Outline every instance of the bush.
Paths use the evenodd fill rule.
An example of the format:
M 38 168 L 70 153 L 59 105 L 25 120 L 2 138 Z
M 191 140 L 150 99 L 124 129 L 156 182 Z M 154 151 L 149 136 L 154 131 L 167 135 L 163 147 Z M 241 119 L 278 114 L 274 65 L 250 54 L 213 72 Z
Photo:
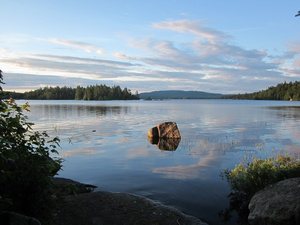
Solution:
M 249 212 L 248 205 L 250 201 L 254 194 L 265 187 L 269 185 L 285 179 L 296 177 L 300 177 L 300 159 L 292 158 L 288 155 L 285 156 L 281 155 L 278 156 L 269 158 L 265 160 L 253 158 L 253 162 L 250 162 L 245 165 L 243 164 L 236 165 L 235 169 L 232 170 L 226 169 L 221 173 L 221 178 L 226 179 L 230 186 L 232 191 L 229 196 L 230 198 L 230 203 L 229 207 L 224 211 L 219 212 L 220 217 L 227 223 L 232 217 L 231 212 L 235 211 L 238 215 L 238 224 L 248 224 L 248 216 Z
M 289 155 L 284 156 L 280 155 L 278 156 L 269 158 L 265 160 L 254 158 L 253 162 L 249 163 L 245 166 L 242 164 L 237 165 L 234 170 L 225 169 L 221 176 L 226 179 L 230 186 L 234 194 L 242 195 L 245 197 L 246 201 L 250 201 L 253 195 L 258 191 L 269 185 L 288 178 L 300 177 L 300 160 L 295 158 L 290 157 Z
M 55 201 L 55 189 L 52 181 L 52 177 L 57 174 L 61 167 L 62 160 L 58 158 L 51 158 L 51 154 L 57 154 L 56 148 L 59 146 L 59 139 L 56 137 L 50 140 L 46 132 L 33 132 L 32 127 L 32 123 L 27 122 L 27 117 L 24 112 L 29 112 L 29 104 L 18 106 L 13 99 L 4 100 L 2 88 L 0 87 L 0 179 L 0 214 L 9 211 L 17 212 L 29 216 L 37 217 L 41 222 L 48 224 L 51 218 L 51 214 Z M 3 84 L 3 77 L 0 69 L 0 84 Z

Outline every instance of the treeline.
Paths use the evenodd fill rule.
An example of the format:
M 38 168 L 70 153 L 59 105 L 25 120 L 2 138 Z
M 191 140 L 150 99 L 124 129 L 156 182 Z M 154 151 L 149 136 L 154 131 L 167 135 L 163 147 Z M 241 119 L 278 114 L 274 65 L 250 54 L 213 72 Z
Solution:
M 132 94 L 130 89 L 125 88 L 122 90 L 120 86 L 115 86 L 111 87 L 104 85 L 96 85 L 94 86 L 89 86 L 85 88 L 84 87 L 78 86 L 75 90 L 75 94 L 74 99 L 77 100 L 135 100 L 139 99 L 138 92 L 137 94 L 137 91 L 135 95 Z
M 46 87 L 31 91 L 27 92 L 25 92 L 23 98 L 26 99 L 30 99 L 49 100 L 74 100 L 75 93 L 75 89 L 70 87 L 65 87 L 67 86 L 61 87 L 58 86 L 54 87 Z
M 132 94 L 130 89 L 125 88 L 123 89 L 119 86 L 115 86 L 111 87 L 104 85 L 93 85 L 85 87 L 79 86 L 75 88 L 69 87 L 63 86 L 65 87 L 46 87 L 31 91 L 23 93 L 19 93 L 11 92 L 7 93 L 9 97 L 17 99 L 25 99 L 48 100 L 134 100 L 139 99 L 138 92 L 134 95 Z
M 299 101 L 300 99 L 300 82 L 296 81 L 297 82 L 292 82 L 286 83 L 286 82 L 278 84 L 276 87 L 272 86 L 267 89 L 268 90 L 263 90 L 258 92 L 242 94 L 226 96 L 223 98 L 232 99 L 239 99 L 260 100 L 288 100 Z

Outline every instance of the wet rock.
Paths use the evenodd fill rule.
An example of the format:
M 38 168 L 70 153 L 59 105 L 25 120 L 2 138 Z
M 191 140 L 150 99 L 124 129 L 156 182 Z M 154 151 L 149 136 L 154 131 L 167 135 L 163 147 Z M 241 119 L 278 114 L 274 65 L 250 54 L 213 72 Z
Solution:
M 84 184 L 73 180 L 59 177 L 54 177 L 53 179 L 53 183 L 57 185 L 58 189 L 59 187 L 60 194 L 64 195 L 77 194 L 84 193 L 88 193 L 94 190 L 94 189 L 98 187 L 93 185 L 88 184 Z
M 9 213 L 2 214 L 0 218 L 0 224 L 13 225 L 41 225 L 40 221 L 35 218 L 26 216 L 24 215 L 13 212 L 7 212 Z
M 181 138 L 179 130 L 176 123 L 174 122 L 164 122 L 157 125 L 159 136 L 159 138 L 170 138 L 177 139 Z
M 271 185 L 256 193 L 251 200 L 249 204 L 249 208 L 250 212 L 248 218 L 249 223 L 252 224 L 279 225 L 283 224 L 288 225 L 293 225 L 300 224 L 300 178 L 291 178 L 279 182 L 275 184 Z
M 175 151 L 180 143 L 181 137 L 177 124 L 174 122 L 163 122 L 152 128 L 148 131 L 148 140 L 151 144 L 155 144 L 159 147 L 157 148 L 161 150 Z
M 181 138 L 179 130 L 177 124 L 174 122 L 164 122 L 159 124 L 155 127 L 151 128 L 148 132 L 148 137 L 153 139 L 160 138 L 174 138 L 176 139 Z
M 66 197 L 61 203 L 59 210 L 56 215 L 55 220 L 55 225 L 83 225 L 81 224 L 90 225 L 98 224 L 113 225 L 117 224 L 128 225 L 136 224 L 143 225 L 160 225 L 171 224 L 178 225 L 176 224 L 187 225 L 208 225 L 196 217 L 187 215 L 172 207 L 166 206 L 146 198 L 126 193 L 115 193 L 100 191 L 96 192 L 88 193 L 70 196 Z
M 152 128 L 148 131 L 148 137 L 149 141 L 152 140 L 157 140 L 159 137 L 158 129 L 157 126 Z

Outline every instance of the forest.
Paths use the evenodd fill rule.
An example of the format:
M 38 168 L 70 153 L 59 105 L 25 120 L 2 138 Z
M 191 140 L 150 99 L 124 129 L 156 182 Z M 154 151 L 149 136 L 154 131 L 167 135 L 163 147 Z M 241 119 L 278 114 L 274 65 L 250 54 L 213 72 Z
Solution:
M 299 101 L 300 99 L 300 82 L 296 81 L 297 82 L 292 82 L 286 83 L 286 82 L 278 84 L 276 87 L 272 86 L 267 89 L 268 90 L 263 90 L 258 92 L 242 94 L 226 96 L 222 98 L 231 99 L 239 99 L 260 100 L 288 100 Z
M 132 94 L 130 89 L 125 88 L 123 89 L 119 86 L 110 87 L 102 84 L 100 85 L 91 85 L 86 87 L 78 86 L 75 88 L 63 86 L 63 87 L 55 86 L 57 87 L 46 87 L 31 91 L 23 93 L 9 92 L 6 93 L 8 97 L 11 97 L 15 99 L 26 99 L 49 100 L 136 100 L 141 98 L 145 98 L 146 95 L 152 93 L 144 93 L 140 95 L 138 93 Z M 300 82 L 297 81 L 293 82 L 286 82 L 278 84 L 276 87 L 272 86 L 266 90 L 262 90 L 257 92 L 233 95 L 223 95 L 219 94 L 205 93 L 206 94 L 214 95 L 213 99 L 214 98 L 232 99 L 251 100 L 287 100 L 300 101 Z M 183 98 L 178 96 L 178 92 L 186 93 L 182 91 L 174 91 L 169 93 L 168 97 L 164 96 L 164 98 Z M 208 98 L 207 96 L 205 97 L 202 96 L 202 98 Z M 198 92 L 203 94 L 205 92 Z M 195 96 L 190 98 L 196 98 Z
M 98 85 L 93 85 L 85 87 L 79 86 L 75 88 L 63 86 L 63 87 L 55 86 L 57 87 L 46 87 L 31 91 L 23 93 L 18 93 L 12 92 L 6 93 L 11 97 L 17 99 L 25 99 L 48 100 L 134 100 L 139 99 L 138 92 L 134 95 L 132 94 L 130 89 L 125 88 L 123 89 L 119 86 L 115 86 L 111 87 L 104 85 L 100 85 L 96 84 Z

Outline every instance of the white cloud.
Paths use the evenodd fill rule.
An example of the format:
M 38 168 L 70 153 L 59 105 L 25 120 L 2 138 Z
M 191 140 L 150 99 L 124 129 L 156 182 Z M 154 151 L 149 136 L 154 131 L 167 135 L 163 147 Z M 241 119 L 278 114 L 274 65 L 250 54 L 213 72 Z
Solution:
M 202 21 L 198 20 L 176 20 L 174 21 L 166 21 L 155 23 L 152 24 L 153 27 L 161 29 L 165 29 L 174 31 L 182 33 L 189 33 L 199 35 L 199 37 L 201 37 L 205 39 L 228 39 L 231 37 L 220 31 L 207 27 Z
M 103 82 L 116 85 L 122 84 L 133 90 L 144 91 L 172 89 L 196 90 L 223 93 L 251 92 L 266 88 L 289 79 L 293 80 L 300 76 L 299 70 L 300 62 L 298 55 L 300 51 L 300 42 L 292 42 L 285 53 L 279 56 L 270 56 L 266 50 L 254 49 L 246 49 L 234 43 L 229 36 L 222 32 L 208 27 L 200 21 L 188 20 L 179 20 L 175 21 L 166 21 L 152 24 L 153 27 L 181 33 L 194 34 L 194 38 L 191 42 L 190 36 L 184 41 L 173 40 L 171 36 L 168 40 L 157 38 L 144 37 L 130 42 L 125 51 L 123 48 L 118 51 L 107 49 L 115 54 L 105 54 L 95 58 L 94 56 L 97 51 L 104 53 L 103 49 L 97 45 L 81 42 L 59 39 L 46 39 L 53 43 L 85 50 L 84 58 L 77 50 L 70 56 L 63 55 L 58 49 L 57 54 L 26 53 L 22 54 L 14 52 L 7 54 L 10 50 L 6 48 L 0 48 L 0 56 L 1 68 L 19 68 L 19 71 L 11 70 L 5 72 L 17 73 L 38 74 L 45 76 L 41 79 L 49 79 L 50 74 L 62 77 L 82 77 L 91 82 Z M 59 79 L 65 86 L 64 79 Z
M 84 58 L 67 56 L 63 56 L 47 55 L 32 54 L 31 56 L 38 58 L 41 58 L 56 61 L 61 61 L 77 63 L 90 64 L 96 64 L 103 65 L 120 67 L 137 66 L 137 64 L 134 64 L 125 62 L 109 60 L 98 59 Z
M 296 58 L 294 62 L 293 61 L 293 66 L 298 69 L 300 69 L 300 57 Z
M 122 59 L 131 60 L 136 60 L 136 58 L 134 57 L 127 56 L 126 54 L 118 52 L 115 53 L 111 55 L 115 56 L 114 57 Z
M 289 51 L 294 53 L 296 54 L 300 54 L 300 41 L 299 41 L 293 40 L 295 41 L 291 41 L 291 43 L 287 46 Z
M 100 47 L 96 45 L 91 44 L 83 42 L 79 42 L 75 41 L 67 40 L 52 38 L 47 40 L 53 43 L 59 44 L 61 45 L 68 46 L 81 49 L 85 51 L 86 52 L 90 53 L 95 52 L 98 54 L 105 54 L 104 50 Z

